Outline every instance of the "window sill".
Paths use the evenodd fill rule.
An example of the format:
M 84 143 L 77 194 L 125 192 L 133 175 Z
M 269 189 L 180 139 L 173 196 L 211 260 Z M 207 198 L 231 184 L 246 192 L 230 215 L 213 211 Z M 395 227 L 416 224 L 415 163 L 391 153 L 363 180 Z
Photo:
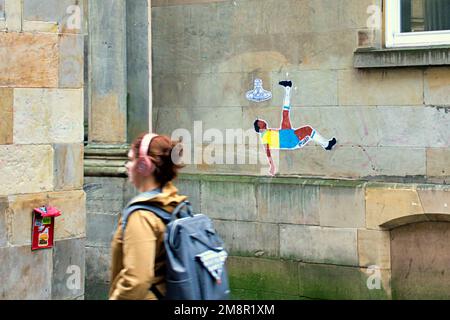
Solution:
M 354 67 L 359 69 L 370 68 L 408 67 L 427 66 L 435 66 L 450 65 L 450 46 L 440 46 L 441 47 L 407 48 L 383 49 L 369 49 L 365 48 L 357 49 L 354 53 Z

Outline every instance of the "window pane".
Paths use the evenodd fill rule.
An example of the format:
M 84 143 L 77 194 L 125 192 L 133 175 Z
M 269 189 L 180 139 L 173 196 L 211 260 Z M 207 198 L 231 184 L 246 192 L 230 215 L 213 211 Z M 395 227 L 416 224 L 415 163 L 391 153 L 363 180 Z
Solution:
M 450 30 L 450 0 L 401 0 L 401 28 L 402 32 L 420 32 L 427 31 Z

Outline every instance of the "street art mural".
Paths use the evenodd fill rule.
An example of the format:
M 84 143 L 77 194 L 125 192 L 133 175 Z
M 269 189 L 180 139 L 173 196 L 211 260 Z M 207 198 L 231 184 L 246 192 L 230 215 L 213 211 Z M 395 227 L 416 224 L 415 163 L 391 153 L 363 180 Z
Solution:
M 256 119 L 254 123 L 254 130 L 258 133 L 265 148 L 270 167 L 269 172 L 270 175 L 274 176 L 276 172 L 276 168 L 271 154 L 271 150 L 295 150 L 300 149 L 307 145 L 311 140 L 323 147 L 325 150 L 330 151 L 334 148 L 337 142 L 336 138 L 328 139 L 324 138 L 317 130 L 308 125 L 298 128 L 292 128 L 290 117 L 291 105 L 290 101 L 291 99 L 292 81 L 282 81 L 278 84 L 284 88 L 285 94 L 282 115 L 282 120 L 281 127 L 277 128 L 269 128 L 268 123 L 264 120 L 260 119 Z

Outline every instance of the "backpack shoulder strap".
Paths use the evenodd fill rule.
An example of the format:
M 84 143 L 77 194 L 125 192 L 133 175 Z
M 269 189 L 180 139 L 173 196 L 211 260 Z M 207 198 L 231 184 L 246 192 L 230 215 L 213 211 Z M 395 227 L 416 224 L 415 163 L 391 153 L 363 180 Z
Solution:
M 132 213 L 136 211 L 141 210 L 149 211 L 155 214 L 166 224 L 167 224 L 171 221 L 172 217 L 172 215 L 166 211 L 156 206 L 141 204 L 136 204 L 128 207 L 123 211 L 122 218 L 122 234 L 124 234 L 127 223 L 129 218 Z

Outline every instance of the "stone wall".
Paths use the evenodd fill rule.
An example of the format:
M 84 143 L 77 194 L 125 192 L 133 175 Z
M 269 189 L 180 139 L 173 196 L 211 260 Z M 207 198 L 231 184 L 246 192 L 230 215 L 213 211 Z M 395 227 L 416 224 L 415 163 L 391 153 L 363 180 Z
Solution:
M 427 241 L 423 230 L 429 231 L 430 238 L 445 242 L 445 227 L 449 220 L 450 193 L 448 187 L 450 150 L 449 143 L 450 70 L 449 66 L 364 69 L 354 68 L 354 52 L 359 47 L 380 47 L 380 30 L 367 29 L 368 5 L 381 5 L 381 0 L 152 0 L 153 122 L 155 132 L 171 135 L 175 129 L 185 128 L 194 136 L 194 121 L 201 121 L 202 130 L 217 129 L 224 137 L 226 129 L 252 129 L 255 117 L 266 119 L 272 127 L 280 124 L 283 93 L 277 83 L 287 78 L 294 81 L 292 120 L 294 126 L 313 125 L 326 137 L 337 136 L 338 145 L 334 152 L 326 152 L 312 143 L 302 150 L 280 153 L 279 174 L 276 178 L 267 178 L 264 155 L 255 142 L 243 141 L 232 147 L 262 159 L 256 164 L 190 164 L 176 184 L 182 193 L 189 196 L 196 209 L 212 217 L 230 252 L 229 266 L 233 299 L 383 299 L 431 297 L 417 286 L 399 280 L 406 275 L 405 261 L 413 260 L 414 277 L 419 278 L 425 260 L 417 258 L 420 252 L 403 250 L 408 239 Z M 126 146 L 89 147 L 85 166 L 88 216 L 87 263 L 87 298 L 106 299 L 109 281 L 110 241 L 117 215 L 134 192 L 125 181 L 123 167 L 126 160 Z M 121 120 L 121 128 L 128 122 L 128 136 L 119 138 L 121 143 L 129 142 L 141 123 L 138 102 L 148 100 L 129 99 L 127 121 Z M 247 102 L 245 92 L 251 89 L 255 78 L 263 79 L 265 88 L 274 92 L 273 100 L 258 104 Z M 225 154 L 225 147 L 210 137 L 195 141 L 194 147 L 207 147 L 212 142 L 216 152 Z M 134 87 L 143 76 L 138 72 L 128 79 L 131 94 L 146 91 L 147 83 Z M 143 26 L 139 23 L 128 29 L 128 45 L 142 46 L 143 40 L 135 37 L 133 30 L 142 30 Z M 90 132 L 111 130 L 93 121 Z M 436 228 L 425 228 L 420 225 L 432 222 L 443 224 Z M 441 298 L 446 295 L 437 288 L 431 296 Z M 138 17 L 143 13 L 127 7 L 127 12 Z M 104 109 L 94 109 L 98 116 L 105 117 Z M 448 276 L 440 277 L 436 283 L 447 283 Z M 131 53 L 131 63 L 139 52 L 128 49 Z M 444 242 L 439 252 L 449 250 Z M 111 139 L 103 139 L 105 143 L 117 142 Z M 194 154 L 199 150 L 186 150 Z
M 231 252 L 230 268 L 233 290 L 236 298 L 310 298 L 314 299 L 355 298 L 381 299 L 419 297 L 427 297 L 426 293 L 409 284 L 399 285 L 406 272 L 404 261 L 413 258 L 413 270 L 423 270 L 415 249 L 396 258 L 399 263 L 392 267 L 390 250 L 397 228 L 410 223 L 433 221 L 448 223 L 450 195 L 448 188 L 450 145 L 449 109 L 450 103 L 450 66 L 355 69 L 354 52 L 360 47 L 381 47 L 380 30 L 368 29 L 368 6 L 381 4 L 380 0 L 264 0 L 206 1 L 162 0 L 153 2 L 153 117 L 157 132 L 170 135 L 176 129 L 185 128 L 194 136 L 194 121 L 201 121 L 203 130 L 216 129 L 226 137 L 225 129 L 252 129 L 254 118 L 266 119 L 272 128 L 280 124 L 283 90 L 277 85 L 280 80 L 291 79 L 294 83 L 291 118 L 294 127 L 310 124 L 327 137 L 336 136 L 339 144 L 333 152 L 324 152 L 320 146 L 311 144 L 299 151 L 280 152 L 279 175 L 274 179 L 265 178 L 264 157 L 255 144 L 243 142 L 247 154 L 258 153 L 261 159 L 258 165 L 241 164 L 199 163 L 187 166 L 180 188 L 191 196 L 203 212 L 213 217 Z M 254 78 L 262 78 L 265 88 L 273 92 L 273 100 L 257 104 L 245 100 L 245 93 L 252 88 Z M 369 290 L 366 283 L 370 275 L 368 268 L 373 265 L 380 267 L 382 283 L 381 290 Z M 413 227 L 404 238 L 424 240 L 421 227 Z M 439 230 L 429 229 L 433 239 L 445 238 Z M 216 153 L 226 153 L 226 149 L 216 139 Z M 205 137 L 195 143 L 204 147 L 212 142 Z M 434 297 L 444 297 L 436 289 Z M 204 148 L 204 155 L 212 149 Z
M 1 0 L 0 5 L 0 116 L 0 228 L 0 299 L 78 299 L 84 296 L 85 242 L 85 194 L 83 190 L 83 78 L 84 57 L 83 48 L 85 26 L 83 20 L 83 1 L 73 0 L 48 0 L 44 2 L 32 0 Z M 54 206 L 62 211 L 62 216 L 56 219 L 54 249 L 31 252 L 32 209 L 44 205 Z M 80 288 L 65 285 L 72 274 L 70 266 L 77 266 L 80 273 Z M 68 9 L 72 5 L 78 5 L 79 13 Z
M 449 141 L 450 67 L 417 68 L 355 69 L 353 65 L 354 52 L 358 47 L 358 31 L 367 29 L 367 6 L 381 4 L 380 0 L 247 0 L 225 1 L 153 1 L 153 43 L 154 67 L 153 72 L 154 102 L 153 106 L 156 131 L 168 134 L 179 128 L 186 128 L 192 132 L 194 121 L 203 121 L 203 131 L 214 127 L 224 133 L 226 129 L 252 129 L 254 118 L 265 118 L 272 127 L 279 126 L 284 92 L 277 82 L 288 78 L 294 81 L 291 118 L 292 124 L 297 127 L 308 124 L 316 128 L 326 137 L 336 136 L 339 144 L 333 153 L 324 153 L 320 146 L 311 144 L 301 151 L 280 153 L 280 175 L 317 176 L 323 178 L 384 179 L 393 177 L 444 182 L 448 176 Z M 193 165 L 189 172 L 260 174 L 260 166 Z M 255 78 L 262 78 L 265 87 L 274 93 L 273 99 L 264 103 L 251 103 L 245 99 L 245 92 L 251 89 Z

